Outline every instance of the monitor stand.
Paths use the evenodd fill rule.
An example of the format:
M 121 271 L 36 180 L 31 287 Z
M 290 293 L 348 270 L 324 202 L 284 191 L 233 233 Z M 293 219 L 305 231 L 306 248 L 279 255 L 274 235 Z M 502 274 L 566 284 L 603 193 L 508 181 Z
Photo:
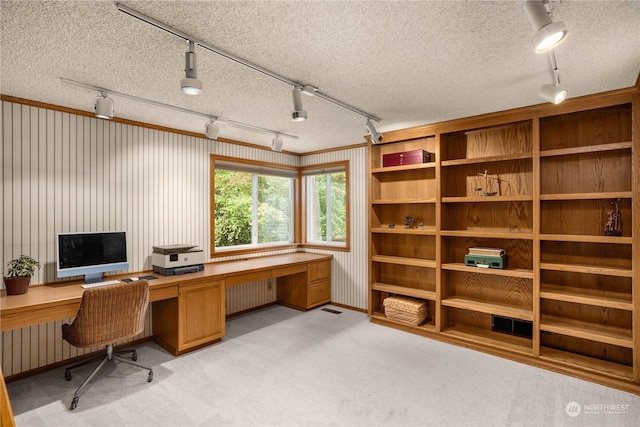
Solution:
M 103 280 L 102 274 L 101 272 L 99 273 L 94 273 L 86 274 L 84 277 L 84 282 L 87 283 L 93 283 L 102 282 Z

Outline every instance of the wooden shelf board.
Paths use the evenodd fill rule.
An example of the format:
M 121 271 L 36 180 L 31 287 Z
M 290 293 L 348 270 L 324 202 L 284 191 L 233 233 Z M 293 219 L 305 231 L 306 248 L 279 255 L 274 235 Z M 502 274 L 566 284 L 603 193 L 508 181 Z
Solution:
M 622 244 L 632 244 L 632 237 L 616 236 L 588 235 L 579 235 L 557 234 L 540 234 L 540 240 L 551 241 L 576 242 L 583 243 L 599 243 Z
M 421 198 L 419 199 L 376 199 L 371 201 L 371 204 L 384 204 L 386 205 L 393 204 L 436 204 L 436 198 Z
M 529 321 L 533 321 L 533 313 L 532 309 L 526 309 L 502 303 L 480 301 L 459 297 L 452 297 L 441 300 L 441 304 L 444 306 L 468 310 L 489 314 L 502 316 Z
M 477 343 L 502 350 L 507 350 L 528 355 L 532 355 L 532 341 L 527 339 L 480 329 L 465 327 L 457 325 L 457 326 L 446 328 L 441 334 L 452 337 L 476 344 Z
M 457 271 L 481 274 L 486 274 L 499 276 L 516 277 L 528 279 L 533 279 L 533 271 L 524 269 L 513 269 L 509 268 L 505 269 L 498 269 L 484 268 L 468 266 L 463 263 L 446 263 L 442 265 L 442 269 L 445 270 Z
M 617 327 L 606 327 L 592 323 L 569 319 L 564 319 L 551 316 L 542 315 L 540 326 L 541 330 L 593 341 L 606 343 L 632 349 L 634 345 L 631 330 Z
M 528 232 L 493 231 L 479 230 L 442 230 L 440 235 L 450 237 L 472 237 L 483 238 L 506 239 L 516 239 L 533 240 L 533 234 Z
M 401 286 L 382 283 L 372 283 L 372 290 L 397 294 L 435 301 L 436 297 L 435 291 L 429 291 L 421 289 L 410 288 Z
M 435 332 L 435 326 L 429 319 L 424 323 L 420 325 L 413 325 L 393 320 L 387 318 L 385 314 L 380 312 L 374 312 L 371 316 L 372 320 L 375 319 L 384 323 L 387 323 L 397 325 L 403 329 L 422 331 Z
M 482 157 L 477 158 L 444 160 L 441 163 L 442 167 L 453 166 L 482 163 L 495 162 L 515 160 L 532 159 L 532 153 L 518 153 L 514 154 L 503 155 Z
M 403 171 L 421 170 L 435 168 L 436 164 L 435 162 L 426 162 L 428 163 L 413 164 L 407 165 L 393 166 L 376 168 L 372 168 L 371 171 L 372 174 L 376 174 L 396 172 Z
M 540 353 L 540 358 L 554 363 L 558 363 L 572 367 L 576 366 L 595 373 L 606 373 L 613 376 L 628 379 L 633 379 L 633 368 L 629 366 L 578 354 L 550 348 L 546 347 L 542 347 Z
M 435 260 L 421 259 L 416 258 L 402 257 L 382 255 L 376 255 L 372 256 L 372 262 L 377 262 L 395 264 L 420 267 L 435 268 L 436 264 Z
M 533 201 L 533 195 L 517 195 L 505 196 L 497 195 L 495 196 L 480 196 L 458 197 L 442 197 L 442 203 L 466 203 L 487 202 L 491 202 L 495 203 L 500 202 L 528 201 Z
M 632 295 L 618 292 L 608 292 L 604 293 L 600 291 L 586 289 L 574 288 L 567 286 L 546 284 L 542 283 L 540 295 L 541 298 L 574 303 L 632 311 L 633 307 Z
M 582 154 L 595 152 L 612 151 L 629 149 L 633 146 L 631 140 L 626 142 L 614 143 L 593 145 L 549 150 L 544 150 L 540 152 L 540 157 L 562 156 L 565 155 Z
M 545 201 L 583 200 L 598 200 L 615 199 L 619 198 L 623 199 L 632 198 L 632 191 L 618 191 L 616 192 L 596 192 L 574 193 L 549 193 L 540 195 L 540 200 Z
M 418 229 L 414 228 L 410 229 L 406 229 L 402 226 L 396 228 L 387 228 L 379 227 L 370 229 L 371 233 L 384 234 L 398 234 L 421 235 L 436 235 L 435 227 L 426 227 L 422 229 Z
M 596 274 L 620 277 L 633 277 L 633 273 L 630 268 L 612 267 L 603 267 L 590 265 L 572 264 L 541 262 L 540 265 L 540 269 L 547 270 L 592 274 Z

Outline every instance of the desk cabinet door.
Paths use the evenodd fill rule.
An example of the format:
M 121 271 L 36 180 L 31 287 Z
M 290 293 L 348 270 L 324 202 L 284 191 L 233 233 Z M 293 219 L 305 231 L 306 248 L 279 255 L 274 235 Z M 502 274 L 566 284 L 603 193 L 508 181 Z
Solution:
M 224 281 L 214 281 L 189 285 L 181 285 L 179 292 L 179 313 L 180 318 L 179 327 L 179 349 L 183 350 L 211 342 L 224 336 L 225 330 L 225 288 Z

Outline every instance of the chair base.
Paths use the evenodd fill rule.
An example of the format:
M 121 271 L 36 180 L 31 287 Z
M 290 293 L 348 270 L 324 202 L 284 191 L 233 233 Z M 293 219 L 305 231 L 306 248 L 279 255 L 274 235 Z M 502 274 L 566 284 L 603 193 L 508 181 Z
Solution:
M 70 370 L 96 361 L 97 360 L 102 360 L 78 388 L 74 394 L 70 407 L 71 411 L 76 408 L 81 394 L 90 381 L 103 366 L 109 361 L 115 361 L 115 360 L 133 365 L 149 371 L 147 381 L 150 382 L 153 380 L 153 369 L 134 362 L 137 360 L 137 355 L 136 350 L 126 350 L 114 352 L 112 343 L 106 346 L 106 355 L 93 358 L 71 366 L 65 369 L 65 379 L 69 382 L 72 378 Z M 122 354 L 132 354 L 131 360 L 120 356 Z

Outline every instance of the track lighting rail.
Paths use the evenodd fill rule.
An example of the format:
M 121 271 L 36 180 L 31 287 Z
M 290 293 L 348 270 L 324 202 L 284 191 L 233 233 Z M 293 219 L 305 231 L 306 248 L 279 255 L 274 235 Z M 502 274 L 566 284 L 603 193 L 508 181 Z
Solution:
M 152 100 L 131 95 L 113 90 L 84 83 L 64 78 L 60 78 L 61 82 L 64 84 L 80 87 L 99 92 L 104 96 L 109 94 L 161 107 L 188 114 L 200 116 L 220 123 L 227 124 L 234 127 L 256 132 L 294 139 L 299 139 L 298 136 L 289 134 L 252 125 L 226 118 L 191 110 L 176 106 Z
M 184 32 L 146 15 L 119 3 L 116 4 L 117 9 L 122 12 L 185 40 L 198 45 L 210 51 L 281 82 L 296 88 L 304 89 L 306 85 L 294 81 L 258 65 L 215 47 Z M 372 114 L 366 112 L 342 102 L 316 90 L 313 94 L 318 97 L 350 111 L 377 122 L 381 122 L 381 119 Z

